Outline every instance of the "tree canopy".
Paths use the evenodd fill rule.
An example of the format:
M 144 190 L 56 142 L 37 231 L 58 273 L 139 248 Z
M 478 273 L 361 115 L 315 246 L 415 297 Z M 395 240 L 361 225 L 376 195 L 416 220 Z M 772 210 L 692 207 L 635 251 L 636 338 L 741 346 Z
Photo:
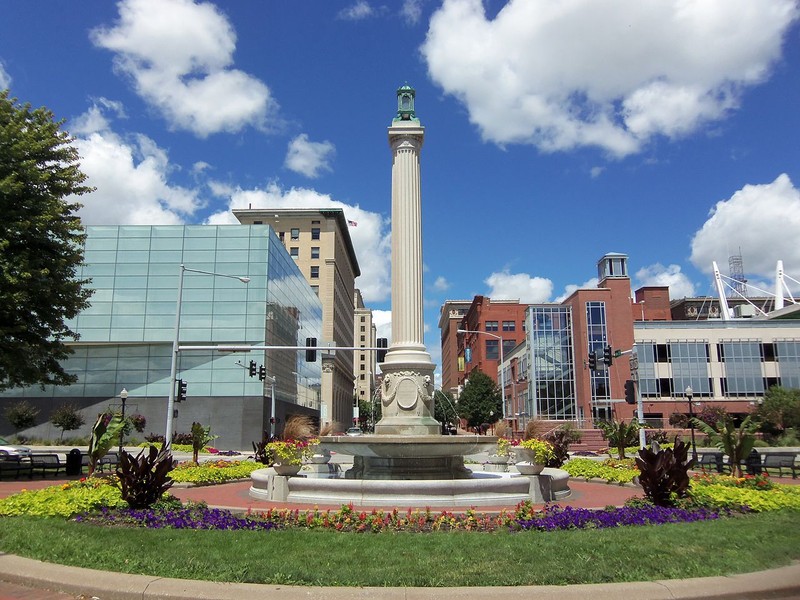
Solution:
M 52 113 L 45 108 L 31 109 L 30 105 L 20 105 L 5 91 L 0 93 L 0 248 L 0 390 L 31 385 L 62 385 L 74 382 L 76 377 L 64 371 L 60 363 L 71 352 L 65 342 L 78 337 L 64 322 L 88 307 L 91 291 L 83 288 L 88 281 L 79 279 L 76 272 L 83 261 L 84 232 L 76 212 L 81 206 L 68 199 L 92 191 L 90 187 L 82 185 L 87 177 L 79 169 L 77 152 L 68 133 L 62 130 L 63 121 L 55 121 Z
M 761 422 L 762 432 L 782 434 L 786 429 L 800 427 L 800 390 L 774 386 L 769 388 L 756 411 L 756 418 Z
M 502 397 L 498 385 L 487 375 L 478 368 L 470 372 L 467 384 L 459 397 L 458 406 L 459 416 L 466 419 L 468 427 L 479 427 L 485 423 L 492 424 L 496 422 L 501 418 L 502 406 Z

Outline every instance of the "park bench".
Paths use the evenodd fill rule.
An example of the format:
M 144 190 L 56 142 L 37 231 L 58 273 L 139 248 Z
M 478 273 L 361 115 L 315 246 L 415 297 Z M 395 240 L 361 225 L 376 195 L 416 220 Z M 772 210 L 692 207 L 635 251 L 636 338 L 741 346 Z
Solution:
M 705 452 L 698 455 L 698 461 L 696 467 L 705 472 L 707 470 L 713 470 L 720 474 L 730 470 L 730 467 L 723 461 L 723 453 L 719 452 Z
M 46 476 L 47 472 L 52 472 L 57 476 L 60 470 L 65 469 L 65 464 L 61 462 L 59 455 L 52 453 L 31 454 L 31 459 L 32 469 L 41 471 L 42 476 Z
M 14 474 L 15 479 L 19 479 L 20 474 L 27 474 L 29 478 L 32 478 L 33 469 L 30 459 L 17 456 L 10 456 L 6 454 L 0 456 L 0 479 L 6 474 Z
M 766 452 L 761 455 L 761 462 L 760 467 L 770 475 L 770 469 L 778 471 L 778 476 L 783 477 L 784 470 L 791 474 L 793 478 L 797 478 L 797 474 L 798 468 L 795 464 L 796 452 Z
M 107 466 L 112 473 L 119 464 L 119 454 L 116 452 L 111 452 L 100 458 L 98 462 L 97 468 L 99 472 L 104 472 Z

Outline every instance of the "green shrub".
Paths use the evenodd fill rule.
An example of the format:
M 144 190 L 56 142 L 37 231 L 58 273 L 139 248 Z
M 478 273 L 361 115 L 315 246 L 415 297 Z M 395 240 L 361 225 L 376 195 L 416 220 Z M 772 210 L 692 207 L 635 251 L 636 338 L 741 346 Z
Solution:
M 194 463 L 181 463 L 170 472 L 171 479 L 177 483 L 192 483 L 200 485 L 209 485 L 223 483 L 235 480 L 248 478 L 254 470 L 265 468 L 262 464 L 251 461 L 232 461 L 220 460 L 211 462 L 205 462 L 198 465 Z
M 122 497 L 130 507 L 136 509 L 147 508 L 156 503 L 173 483 L 169 475 L 174 466 L 171 452 L 162 446 L 160 452 L 154 445 L 150 445 L 147 453 L 143 450 L 135 457 L 127 452 L 123 451 L 120 457 L 120 462 L 117 471 Z
M 726 508 L 737 510 L 744 506 L 755 512 L 761 512 L 785 509 L 800 510 L 800 486 L 774 484 L 767 481 L 765 485 L 758 487 L 758 482 L 765 479 L 750 476 L 739 478 L 728 476 L 706 476 L 692 480 L 690 488 L 690 496 L 693 504 L 711 508 Z
M 92 477 L 78 481 L 52 486 L 39 490 L 21 492 L 0 500 L 0 516 L 14 516 L 27 515 L 45 517 L 59 517 L 68 518 L 76 514 L 96 510 L 105 506 L 111 507 L 124 506 L 119 490 L 110 478 Z
M 658 506 L 673 506 L 676 498 L 682 498 L 687 495 L 690 482 L 688 471 L 694 461 L 687 460 L 688 446 L 676 438 L 673 448 L 660 450 L 656 453 L 648 448 L 640 449 L 636 462 L 640 472 L 640 482 L 648 499 Z
M 4 411 L 4 415 L 15 430 L 18 431 L 32 427 L 36 424 L 36 420 L 41 410 L 36 408 L 26 400 L 20 400 L 9 405 Z
M 561 468 L 568 472 L 571 477 L 589 479 L 597 478 L 602 479 L 610 483 L 613 482 L 621 484 L 630 483 L 639 473 L 638 469 L 629 467 L 620 461 L 605 461 L 601 462 L 586 458 L 572 458 Z M 634 459 L 630 459 L 631 464 Z

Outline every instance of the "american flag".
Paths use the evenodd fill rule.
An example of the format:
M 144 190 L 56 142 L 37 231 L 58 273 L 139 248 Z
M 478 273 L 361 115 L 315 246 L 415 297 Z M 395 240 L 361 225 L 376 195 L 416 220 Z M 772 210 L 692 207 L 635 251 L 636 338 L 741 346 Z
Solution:
M 357 225 L 357 222 L 350 220 L 347 221 L 347 222 L 349 226 L 354 227 L 358 226 Z

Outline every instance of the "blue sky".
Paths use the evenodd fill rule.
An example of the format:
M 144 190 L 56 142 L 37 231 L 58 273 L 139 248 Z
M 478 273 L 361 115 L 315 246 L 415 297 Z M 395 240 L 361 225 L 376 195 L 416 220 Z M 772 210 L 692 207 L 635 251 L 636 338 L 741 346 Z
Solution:
M 800 280 L 800 25 L 800 10 L 795 0 L 596 0 L 503 2 L 498 0 L 410 0 L 381 4 L 364 0 L 318 2 L 146 0 L 59 2 L 5 2 L 0 23 L 0 85 L 21 101 L 50 108 L 76 138 L 84 170 L 97 191 L 82 198 L 85 224 L 233 223 L 230 207 L 340 206 L 357 225 L 351 231 L 363 274 L 357 283 L 385 329 L 388 318 L 391 157 L 386 132 L 396 109 L 396 89 L 406 82 L 415 87 L 417 114 L 427 131 L 421 156 L 427 345 L 438 361 L 438 311 L 444 299 L 470 299 L 476 294 L 534 302 L 558 300 L 577 286 L 593 285 L 596 261 L 606 252 L 626 252 L 634 285 L 670 284 L 672 296 L 712 294 L 711 261 L 716 260 L 725 275 L 730 254 L 741 253 L 750 285 L 771 289 L 776 260 L 783 259 L 788 275 Z

